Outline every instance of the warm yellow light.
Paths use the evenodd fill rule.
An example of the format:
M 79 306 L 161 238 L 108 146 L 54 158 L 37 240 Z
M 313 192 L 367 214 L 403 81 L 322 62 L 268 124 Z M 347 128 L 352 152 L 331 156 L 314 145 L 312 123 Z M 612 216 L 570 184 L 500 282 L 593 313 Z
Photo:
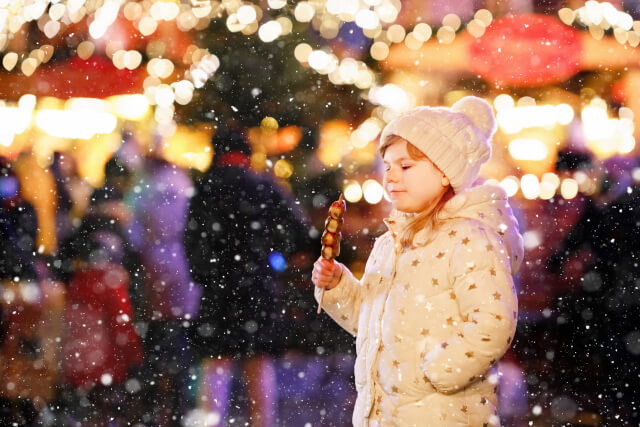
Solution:
M 497 111 L 505 110 L 514 108 L 515 102 L 513 98 L 510 95 L 506 94 L 499 94 L 494 100 L 494 106 Z
M 114 113 L 119 117 L 128 120 L 137 121 L 142 119 L 147 113 L 149 109 L 149 103 L 146 96 L 139 94 L 135 94 L 133 95 L 122 95 L 111 98 Z
M 308 62 L 311 67 L 316 70 L 320 70 L 325 68 L 329 63 L 331 59 L 327 53 L 322 50 L 313 50 L 308 56 Z
M 560 186 L 560 179 L 557 174 L 550 172 L 543 174 L 542 179 L 542 183 L 547 183 L 552 186 L 554 191 Z
M 303 63 L 307 62 L 310 55 L 313 51 L 312 47 L 308 44 L 304 43 L 299 43 L 294 50 L 294 55 L 297 60 L 302 63 Z
M 357 12 L 355 21 L 358 26 L 364 29 L 371 30 L 375 28 L 379 25 L 379 18 L 377 14 L 373 11 L 368 9 L 362 9 Z
M 280 178 L 286 179 L 290 178 L 293 173 L 293 167 L 291 163 L 284 159 L 279 159 L 274 166 L 274 174 Z
M 516 139 L 509 143 L 509 151 L 512 157 L 517 160 L 539 161 L 546 159 L 549 153 L 546 145 L 541 141 L 537 139 Z
M 439 42 L 443 44 L 451 44 L 454 40 L 456 35 L 454 29 L 448 26 L 443 26 L 438 29 L 438 30 L 436 34 L 437 37 Z
M 261 25 L 258 31 L 258 36 L 262 41 L 267 43 L 273 41 L 279 37 L 282 33 L 282 27 L 278 21 L 273 20 L 265 23 L 266 24 Z
M 395 24 L 390 26 L 387 30 L 387 39 L 393 43 L 399 43 L 403 41 L 405 37 L 406 33 L 405 28 L 398 24 Z
M 419 23 L 413 28 L 414 37 L 421 42 L 425 42 L 431 38 L 432 34 L 432 30 L 430 26 L 428 24 L 424 23 Z
M 314 7 L 306 1 L 302 1 L 297 4 L 294 11 L 294 15 L 296 19 L 300 22 L 310 22 L 313 17 L 315 13 Z
M 521 185 L 522 192 L 525 198 L 532 200 L 537 198 L 540 194 L 541 189 L 540 188 L 540 184 L 537 177 L 532 174 L 525 174 L 521 179 L 520 185 Z
M 517 192 L 519 188 L 519 181 L 517 177 L 513 176 L 507 176 L 509 177 L 505 177 L 500 183 L 500 186 L 504 189 L 509 197 L 510 197 L 514 196 Z
M 245 4 L 238 9 L 236 13 L 237 13 L 238 22 L 243 25 L 247 25 L 255 21 L 257 17 L 257 14 L 254 8 L 250 5 Z
M 18 103 L 18 108 L 22 110 L 26 110 L 31 111 L 35 108 L 36 103 L 36 99 L 35 95 L 31 94 L 26 94 L 22 96 L 21 96 Z
M 461 23 L 461 19 L 456 14 L 450 13 L 445 16 L 442 20 L 442 25 L 450 27 L 454 30 L 452 31 L 457 31 L 460 27 Z
M 381 184 L 377 181 L 373 179 L 365 181 L 362 186 L 363 194 L 366 201 L 370 204 L 375 204 L 379 203 L 382 199 L 384 194 L 384 190 Z
M 280 9 L 286 6 L 286 0 L 268 0 L 268 4 L 271 9 Z
M 387 85 L 373 87 L 369 92 L 369 98 L 372 103 L 384 106 L 397 112 L 405 111 L 407 109 L 411 107 L 411 101 L 408 94 L 401 88 L 393 84 L 385 84 Z
M 570 178 L 567 178 L 562 181 L 561 186 L 561 194 L 563 198 L 567 199 L 571 199 L 575 198 L 578 192 L 578 184 L 575 180 Z
M 350 180 L 352 181 L 348 181 L 343 190 L 344 198 L 350 203 L 357 203 L 362 199 L 363 195 L 362 189 L 359 183 L 354 180 Z
M 351 58 L 347 58 L 342 61 L 339 67 L 339 71 L 343 82 L 350 84 L 355 83 L 358 76 L 358 65 L 357 61 Z
M 557 187 L 552 184 L 551 182 L 543 180 L 540 184 L 540 196 L 539 194 L 540 199 L 544 200 L 548 200 L 554 197 L 555 193 Z
M 36 125 L 44 131 L 53 136 L 64 138 L 79 139 L 89 139 L 98 134 L 108 134 L 114 131 L 117 123 L 116 117 L 111 113 L 92 111 L 75 111 L 53 110 L 44 109 L 36 112 Z
M 563 125 L 568 125 L 574 118 L 575 114 L 573 109 L 570 105 L 566 104 L 560 104 L 555 107 L 555 112 L 557 116 L 556 118 L 557 122 Z
M 22 134 L 28 128 L 31 123 L 33 116 L 32 110 L 28 108 L 4 107 L 0 107 L 0 135 L 2 135 L 3 145 L 10 145 L 13 140 L 14 135 Z
M 374 8 L 379 17 L 382 22 L 387 23 L 392 23 L 396 20 L 398 16 L 399 10 L 393 3 L 389 2 L 383 2 Z M 400 4 L 398 1 L 397 5 L 400 6 Z
M 343 10 L 343 1 L 341 0 L 327 0 L 326 3 L 325 7 L 326 9 L 330 14 L 337 15 L 341 14 Z

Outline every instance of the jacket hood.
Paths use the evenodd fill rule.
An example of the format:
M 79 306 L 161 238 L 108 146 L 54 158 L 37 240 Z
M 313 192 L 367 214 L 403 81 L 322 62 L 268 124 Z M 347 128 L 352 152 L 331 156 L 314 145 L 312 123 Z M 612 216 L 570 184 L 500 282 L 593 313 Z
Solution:
M 441 220 L 470 219 L 481 222 L 488 228 L 496 231 L 502 238 L 504 247 L 509 256 L 511 267 L 511 275 L 515 274 L 520 268 L 524 256 L 523 240 L 519 230 L 518 220 L 514 216 L 508 201 L 508 197 L 504 189 L 498 186 L 490 185 L 481 185 L 470 188 L 455 195 L 443 206 L 440 216 Z M 384 220 L 394 238 L 400 235 L 401 231 L 415 214 L 408 214 L 394 210 L 389 217 Z M 414 244 L 421 245 L 429 241 L 430 230 L 424 229 L 417 233 L 414 239 Z
M 444 206 L 441 213 L 441 218 L 446 219 L 462 218 L 475 220 L 484 223 L 487 228 L 494 230 L 501 236 L 511 264 L 511 273 L 515 274 L 519 269 L 522 262 L 524 253 L 523 240 L 519 230 L 519 225 L 517 220 L 514 216 L 505 191 L 502 187 L 491 185 L 480 185 L 457 194 L 448 201 Z

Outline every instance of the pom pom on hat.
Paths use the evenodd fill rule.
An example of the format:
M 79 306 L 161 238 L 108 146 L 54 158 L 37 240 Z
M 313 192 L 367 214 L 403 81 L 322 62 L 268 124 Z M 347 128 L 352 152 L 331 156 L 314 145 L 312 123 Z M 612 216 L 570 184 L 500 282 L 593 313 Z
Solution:
M 444 174 L 449 180 L 453 189 L 457 193 L 472 185 L 478 176 L 480 168 L 491 156 L 490 140 L 496 129 L 495 119 L 491 106 L 481 98 L 469 96 L 458 101 L 450 108 L 421 106 L 408 111 L 391 121 L 383 130 L 380 139 L 381 148 L 388 144 L 391 136 L 396 135 L 406 140 L 424 153 Z
M 492 108 L 488 103 L 480 98 L 473 96 L 467 96 L 454 103 L 451 110 L 465 114 L 476 128 L 482 132 L 488 141 L 496 131 L 496 124 Z

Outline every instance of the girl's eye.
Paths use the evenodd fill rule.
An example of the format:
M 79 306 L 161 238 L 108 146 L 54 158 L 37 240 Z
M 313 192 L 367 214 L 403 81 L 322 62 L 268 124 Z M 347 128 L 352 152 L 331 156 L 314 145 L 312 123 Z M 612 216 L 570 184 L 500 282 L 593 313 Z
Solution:
M 402 165 L 402 169 L 405 170 L 410 168 L 412 166 L 408 165 Z

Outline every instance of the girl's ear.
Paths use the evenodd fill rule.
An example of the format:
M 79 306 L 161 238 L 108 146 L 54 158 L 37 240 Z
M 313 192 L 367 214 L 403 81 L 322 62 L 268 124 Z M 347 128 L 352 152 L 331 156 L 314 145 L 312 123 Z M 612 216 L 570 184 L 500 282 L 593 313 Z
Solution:
M 450 180 L 445 176 L 443 176 L 442 179 L 442 186 L 445 187 L 450 185 Z

